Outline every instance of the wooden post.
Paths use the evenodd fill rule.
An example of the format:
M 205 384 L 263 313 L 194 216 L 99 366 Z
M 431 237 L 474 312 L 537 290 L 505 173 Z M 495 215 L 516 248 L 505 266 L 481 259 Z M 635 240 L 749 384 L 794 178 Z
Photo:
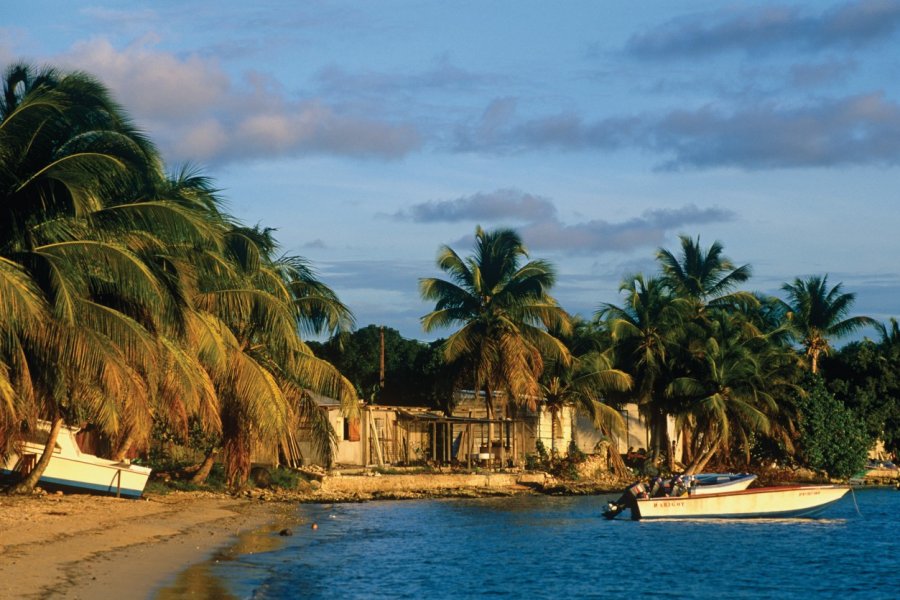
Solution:
M 370 425 L 370 429 L 375 448 L 379 466 L 384 467 L 384 461 L 377 428 L 375 424 L 374 417 L 371 411 L 367 411 Z
M 117 486 L 116 497 L 120 499 L 121 485 L 121 475 L 122 471 L 121 469 L 117 469 Z
M 473 446 L 474 442 L 472 434 L 472 423 L 467 423 L 466 427 L 467 443 L 467 468 L 471 470 L 472 464 L 472 456 Z

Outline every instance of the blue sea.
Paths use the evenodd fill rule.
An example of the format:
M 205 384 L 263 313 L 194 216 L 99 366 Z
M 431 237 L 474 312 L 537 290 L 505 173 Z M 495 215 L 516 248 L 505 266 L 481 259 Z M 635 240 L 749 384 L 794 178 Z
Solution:
M 631 521 L 621 518 L 611 522 L 600 517 L 609 496 L 565 497 L 528 496 L 508 498 L 387 501 L 353 504 L 299 505 L 290 525 L 294 536 L 278 537 L 278 527 L 244 536 L 235 546 L 202 564 L 193 566 L 155 596 L 160 600 L 183 597 L 261 599 L 314 598 L 605 598 L 898 598 L 900 593 L 900 490 L 884 488 L 854 490 L 816 520 Z

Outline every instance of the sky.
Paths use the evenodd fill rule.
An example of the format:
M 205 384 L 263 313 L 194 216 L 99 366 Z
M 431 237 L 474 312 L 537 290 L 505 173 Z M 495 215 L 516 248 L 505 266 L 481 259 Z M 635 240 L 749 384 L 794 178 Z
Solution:
M 559 274 L 552 293 L 567 311 L 588 318 L 604 303 L 620 303 L 619 284 L 632 273 L 655 273 L 657 249 L 678 250 L 678 235 L 697 237 L 705 248 L 717 240 L 735 265 L 751 264 L 753 275 L 745 289 L 781 296 L 783 283 L 817 274 L 857 295 L 853 312 L 884 321 L 900 314 L 900 0 L 802 1 L 603 0 L 375 1 L 34 0 L 0 7 L 0 65 L 20 61 L 86 71 L 105 83 L 139 126 L 158 144 L 172 173 L 187 164 L 215 180 L 229 212 L 247 224 L 274 228 L 283 253 L 305 257 L 354 313 L 359 327 L 385 324 L 408 338 L 431 340 L 449 331 L 423 332 L 419 319 L 434 308 L 419 298 L 418 279 L 443 276 L 434 261 L 442 244 L 469 256 L 476 226 L 515 228 L 534 258 L 551 261 Z

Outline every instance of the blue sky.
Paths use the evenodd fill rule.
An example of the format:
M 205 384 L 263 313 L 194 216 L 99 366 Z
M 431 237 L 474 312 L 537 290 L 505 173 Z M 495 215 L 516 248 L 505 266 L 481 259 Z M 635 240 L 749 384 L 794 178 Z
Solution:
M 618 285 L 626 274 L 653 271 L 658 247 L 676 248 L 678 234 L 697 235 L 705 246 L 718 239 L 733 262 L 754 267 L 749 289 L 775 294 L 786 280 L 822 273 L 857 295 L 856 312 L 881 320 L 900 315 L 900 180 L 900 0 L 835 2 L 619 1 L 294 2 L 34 0 L 0 12 L 0 64 L 20 60 L 88 71 L 107 84 L 137 122 L 159 145 L 172 170 L 187 162 L 202 168 L 222 189 L 231 212 L 246 222 L 275 228 L 284 253 L 305 256 L 355 313 L 359 326 L 384 323 L 410 338 L 427 339 L 418 319 L 432 308 L 418 299 L 417 279 L 440 275 L 433 262 L 442 243 L 468 255 L 475 226 L 517 228 L 535 258 L 551 260 L 560 272 L 554 294 L 568 311 L 588 317 L 603 302 L 618 302 Z

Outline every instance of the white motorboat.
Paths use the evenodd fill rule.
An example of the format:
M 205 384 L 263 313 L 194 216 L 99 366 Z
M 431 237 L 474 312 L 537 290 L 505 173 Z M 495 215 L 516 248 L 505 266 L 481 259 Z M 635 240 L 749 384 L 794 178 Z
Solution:
M 39 480 L 41 486 L 47 489 L 94 493 L 135 498 L 140 497 L 151 472 L 151 468 L 106 459 L 82 452 L 77 443 L 75 435 L 80 429 L 64 426 L 60 430 L 49 464 Z M 4 476 L 23 476 L 30 472 L 45 449 L 37 435 L 33 440 L 25 441 L 18 450 L 9 457 L 0 470 Z M 42 432 L 45 439 L 50 427 L 50 423 L 40 422 L 37 434 Z
M 680 496 L 649 498 L 643 492 L 643 484 L 638 483 L 629 487 L 617 503 L 612 503 L 603 516 L 612 519 L 627 508 L 633 520 L 646 519 L 693 519 L 716 518 L 724 519 L 747 518 L 804 518 L 818 516 L 825 508 L 841 499 L 851 488 L 845 485 L 794 485 L 759 488 L 712 494 L 685 494 Z

